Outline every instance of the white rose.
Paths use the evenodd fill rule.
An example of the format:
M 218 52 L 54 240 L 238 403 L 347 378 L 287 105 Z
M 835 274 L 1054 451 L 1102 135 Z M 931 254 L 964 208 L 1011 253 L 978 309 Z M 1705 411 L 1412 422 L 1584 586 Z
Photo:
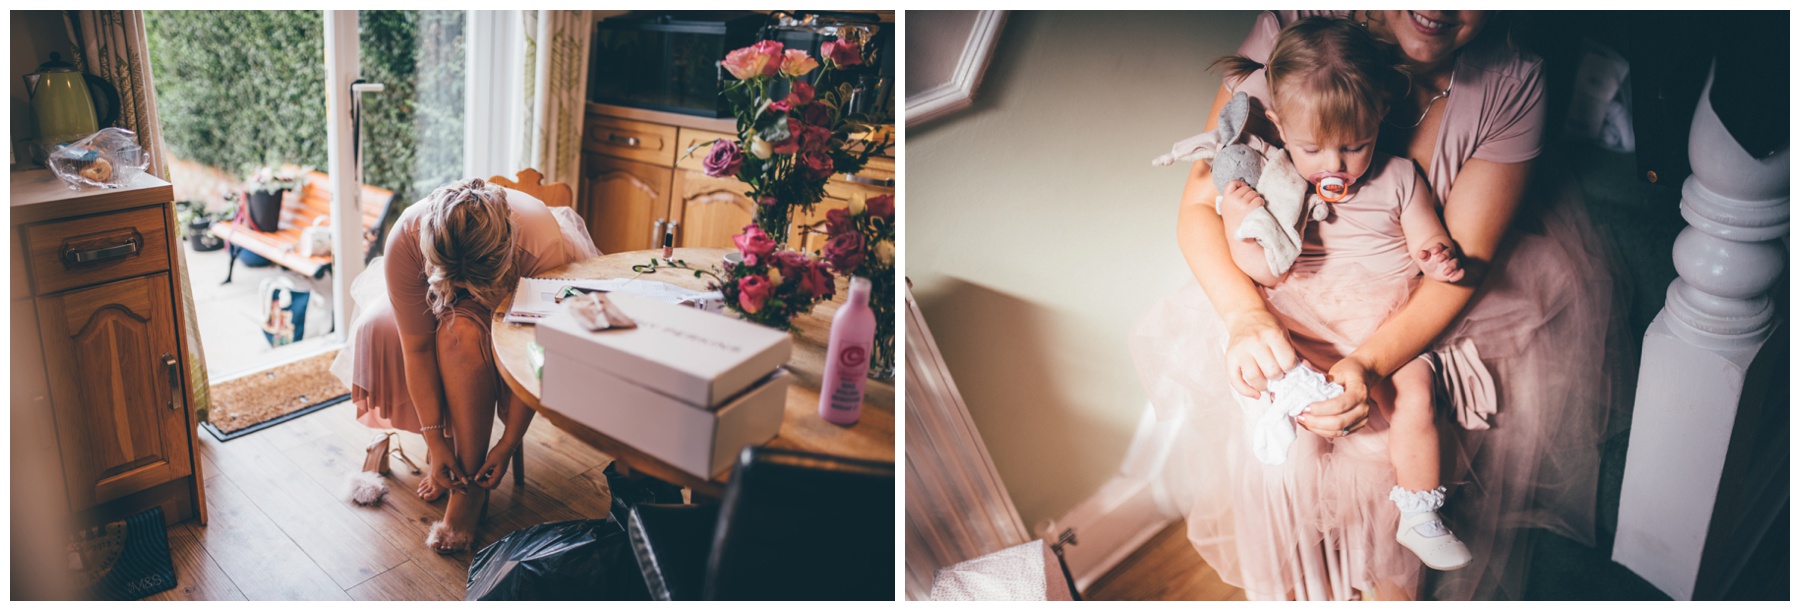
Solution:
M 767 159 L 773 154 L 772 145 L 759 136 L 754 136 L 750 146 L 750 153 L 754 156 L 760 159 Z
M 849 211 L 854 215 L 860 215 L 864 213 L 866 209 L 866 202 L 861 198 L 852 198 L 849 204 Z
M 876 254 L 879 260 L 885 265 L 892 265 L 894 258 L 895 251 L 894 244 L 891 240 L 883 240 L 876 245 Z
M 779 269 L 771 267 L 767 275 L 769 282 L 774 286 L 780 286 L 782 283 L 782 277 Z

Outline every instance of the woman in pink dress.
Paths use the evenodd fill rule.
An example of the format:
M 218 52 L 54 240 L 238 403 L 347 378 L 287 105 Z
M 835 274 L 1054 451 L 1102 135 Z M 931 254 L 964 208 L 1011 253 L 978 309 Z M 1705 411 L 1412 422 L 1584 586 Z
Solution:
M 426 544 L 442 554 L 467 550 L 488 490 L 498 486 L 534 415 L 498 377 L 489 328 L 493 309 L 515 289 L 518 277 L 539 275 L 596 252 L 576 216 L 573 227 L 535 197 L 474 178 L 441 187 L 403 212 L 388 236 L 385 256 L 372 261 L 353 287 L 359 312 L 351 331 L 353 338 L 332 369 L 350 384 L 359 422 L 374 428 L 390 428 L 423 434 L 427 443 L 430 474 L 419 483 L 418 495 L 429 501 L 452 491 L 444 520 L 433 524 Z M 487 446 L 496 412 L 505 423 L 504 432 L 491 449 Z
M 1511 47 L 1502 28 L 1489 28 L 1490 15 L 1479 12 L 1329 12 L 1366 27 L 1375 37 L 1398 45 L 1414 85 L 1383 121 L 1379 148 L 1418 163 L 1441 207 L 1446 227 L 1464 256 L 1465 278 L 1457 283 L 1422 281 L 1406 303 L 1351 354 L 1329 366 L 1328 377 L 1346 387 L 1342 397 L 1314 404 L 1286 465 L 1266 466 L 1252 459 L 1246 420 L 1231 394 L 1255 396 L 1297 360 L 1294 345 L 1252 280 L 1233 264 L 1207 162 L 1195 163 L 1180 205 L 1178 240 L 1197 281 L 1151 308 L 1132 335 L 1132 351 L 1158 418 L 1181 429 L 1167 475 L 1186 511 L 1190 538 L 1210 566 L 1253 598 L 1348 599 L 1367 591 L 1385 599 L 1419 596 L 1422 566 L 1393 540 L 1400 514 L 1383 493 L 1393 485 L 1384 423 L 1371 405 L 1371 389 L 1421 353 L 1461 346 L 1475 352 L 1497 386 L 1498 410 L 1480 431 L 1442 420 L 1449 519 L 1475 556 L 1471 566 L 1432 578 L 1428 598 L 1518 598 L 1527 563 L 1525 530 L 1539 527 L 1591 545 L 1598 483 L 1599 446 L 1615 394 L 1615 371 L 1627 371 L 1609 260 L 1570 180 L 1533 180 L 1533 160 L 1540 154 L 1544 120 L 1542 62 Z M 1267 59 L 1278 30 L 1307 14 L 1284 12 L 1262 14 L 1238 54 L 1260 61 Z M 1212 116 L 1236 90 L 1268 103 L 1267 81 L 1259 73 L 1221 88 Z

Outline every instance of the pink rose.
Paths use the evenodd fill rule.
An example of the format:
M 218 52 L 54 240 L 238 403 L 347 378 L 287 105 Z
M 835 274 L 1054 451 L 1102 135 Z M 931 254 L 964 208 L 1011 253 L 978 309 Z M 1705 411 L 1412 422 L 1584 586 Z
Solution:
M 754 314 L 760 311 L 772 291 L 772 287 L 765 277 L 761 275 L 747 275 L 738 280 L 738 304 L 746 313 Z
M 706 174 L 713 177 L 722 177 L 735 176 L 740 168 L 744 158 L 741 150 L 735 141 L 720 139 L 715 141 L 708 155 L 702 162 L 703 168 Z
M 873 197 L 866 200 L 865 204 L 869 213 L 878 217 L 891 220 L 894 214 L 894 210 L 893 195 L 883 195 Z
M 790 110 L 791 105 L 785 100 L 777 101 L 770 103 L 768 107 L 770 111 L 786 113 Z
M 818 67 L 819 63 L 808 55 L 804 50 L 786 50 L 780 67 L 780 71 L 790 77 L 799 77 Z
M 862 61 L 860 50 L 856 45 L 840 41 L 827 41 L 821 47 L 821 55 L 825 57 L 828 64 L 837 67 L 843 67 L 860 65 Z
M 813 101 L 816 92 L 813 86 L 803 81 L 795 81 L 791 86 L 789 96 L 783 100 L 792 106 L 797 107 L 808 104 Z
M 761 41 L 751 46 L 731 51 L 722 64 L 736 79 L 743 80 L 772 76 L 778 72 L 783 62 L 783 44 L 776 41 Z
M 828 155 L 818 152 L 807 152 L 800 154 L 795 167 L 802 171 L 802 177 L 812 180 L 824 180 L 830 177 L 834 172 L 833 160 Z
M 862 263 L 866 253 L 864 239 L 860 232 L 852 231 L 834 234 L 824 247 L 824 257 L 837 272 L 847 274 L 852 272 Z
M 776 245 L 759 226 L 752 224 L 745 226 L 743 233 L 733 237 L 733 242 L 743 255 L 745 264 L 754 266 L 758 264 L 758 258 L 769 254 L 775 250 Z

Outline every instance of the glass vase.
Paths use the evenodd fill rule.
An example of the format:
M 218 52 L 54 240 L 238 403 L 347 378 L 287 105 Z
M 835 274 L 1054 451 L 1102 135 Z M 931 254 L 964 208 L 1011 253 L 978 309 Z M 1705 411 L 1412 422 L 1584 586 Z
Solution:
M 868 378 L 883 381 L 890 381 L 894 379 L 897 354 L 896 347 L 894 305 L 895 300 L 894 275 L 891 270 L 886 273 L 880 273 L 871 278 L 870 306 L 876 320 L 876 331 L 869 363 Z

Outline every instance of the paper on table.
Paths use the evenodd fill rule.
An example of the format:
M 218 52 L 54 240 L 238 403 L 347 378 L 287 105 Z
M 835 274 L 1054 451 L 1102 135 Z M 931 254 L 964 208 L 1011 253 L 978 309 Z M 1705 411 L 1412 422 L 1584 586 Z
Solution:
M 507 312 L 505 320 L 510 323 L 533 324 L 556 311 L 559 306 L 556 295 L 566 287 L 571 287 L 606 292 L 622 292 L 670 303 L 692 305 L 702 310 L 717 311 L 723 308 L 712 307 L 715 302 L 722 305 L 722 295 L 717 292 L 696 291 L 660 281 L 633 279 L 573 279 L 551 278 L 520 278 L 511 309 Z

